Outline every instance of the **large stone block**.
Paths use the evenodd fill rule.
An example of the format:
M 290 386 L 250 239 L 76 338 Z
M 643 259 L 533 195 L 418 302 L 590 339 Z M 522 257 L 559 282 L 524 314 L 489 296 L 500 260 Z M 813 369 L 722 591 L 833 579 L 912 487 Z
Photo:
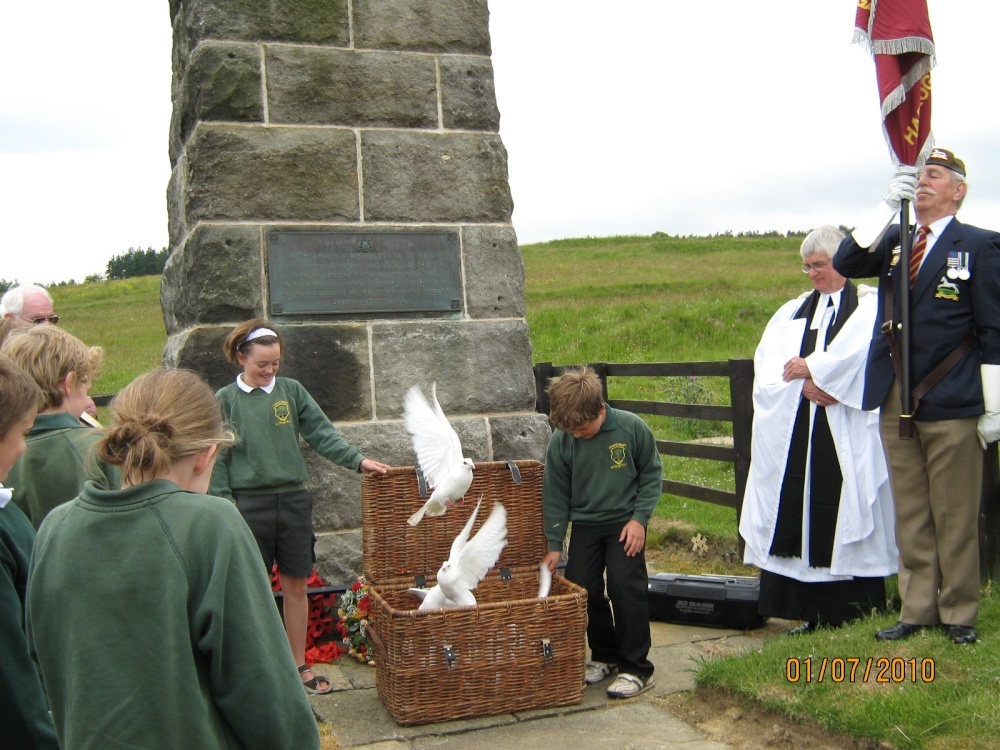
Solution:
M 164 366 L 191 369 L 200 375 L 215 390 L 233 382 L 237 369 L 228 363 L 223 352 L 223 342 L 231 330 L 232 326 L 202 326 L 188 329 L 168 337 L 164 353 Z
M 499 130 L 500 116 L 496 101 L 492 63 L 488 57 L 479 57 L 450 55 L 440 57 L 443 125 L 444 129 L 473 130 L 495 132 Z
M 175 96 L 170 132 L 170 157 L 173 163 L 178 158 L 185 142 L 199 121 L 263 122 L 264 114 L 261 80 L 262 73 L 260 49 L 258 45 L 210 42 L 200 45 L 194 52 Z
M 303 451 L 309 472 L 308 488 L 313 498 L 313 523 L 315 531 L 343 531 L 362 527 L 361 498 L 361 474 L 336 465 L 321 456 L 303 442 Z
M 524 320 L 497 320 L 493 321 L 430 321 L 373 323 L 372 332 L 377 418 L 383 420 L 401 416 L 404 391 L 414 384 L 421 384 L 429 394 L 431 382 L 437 381 L 437 395 L 445 414 L 451 418 L 463 415 L 527 411 L 534 410 L 535 390 L 527 325 Z
M 186 58 L 203 40 L 224 40 L 254 42 L 288 42 L 345 47 L 350 45 L 348 0 L 269 0 L 265 2 L 258 0 L 184 0 L 174 18 L 174 44 L 181 58 Z
M 507 178 L 507 154 L 498 135 L 474 133 L 439 133 L 392 131 L 365 131 L 361 140 L 364 180 L 365 221 L 436 222 L 482 222 L 509 223 L 513 205 Z
M 344 323 L 340 324 L 277 324 L 284 341 L 283 360 L 280 375 L 298 380 L 316 401 L 327 416 L 333 421 L 370 419 L 372 413 L 367 331 L 363 324 Z
M 313 524 L 316 531 L 339 531 L 362 527 L 361 475 L 336 466 L 318 454 L 302 441 L 303 449 L 310 477 L 306 485 L 314 499 Z M 382 424 L 354 422 L 336 425 L 345 439 L 360 450 L 364 456 L 392 465 L 406 465 L 409 439 L 401 422 Z
M 186 160 L 182 154 L 174 165 L 168 182 L 167 191 L 168 217 L 168 235 L 172 253 L 184 243 L 188 231 L 184 213 L 184 196 L 187 165 Z
M 490 55 L 489 14 L 486 0 L 353 0 L 353 22 L 355 46 L 360 49 L 371 48 L 434 52 L 466 53 Z
M 167 333 L 171 335 L 196 324 L 233 322 L 264 315 L 264 308 L 262 284 L 263 266 L 261 246 L 261 231 L 259 227 L 240 225 L 200 225 L 178 250 L 172 253 L 163 272 L 161 284 L 161 301 Z
M 269 45 L 266 50 L 269 121 L 273 123 L 327 124 L 364 127 L 437 128 L 436 66 L 431 56 L 375 51 L 363 52 L 312 47 Z
M 519 415 L 495 416 L 490 418 L 490 430 L 493 453 L 493 460 L 536 460 L 544 462 L 551 431 L 547 417 L 542 414 L 517 414 Z
M 363 538 L 360 528 L 350 531 L 331 533 L 318 533 L 315 547 L 316 559 L 315 566 L 318 572 L 325 580 L 334 585 L 338 584 L 351 585 L 363 571 Z
M 463 253 L 466 281 L 467 314 L 473 318 L 525 317 L 524 282 L 524 266 L 513 227 L 501 225 L 470 225 L 462 228 Z
M 358 179 L 356 164 L 357 153 L 354 133 L 350 130 L 330 128 L 255 128 L 246 126 L 201 124 L 188 141 L 186 152 L 186 177 L 181 195 L 186 226 L 192 227 L 199 221 L 253 220 L 261 222 L 287 220 L 324 221 L 357 221 L 359 217 Z

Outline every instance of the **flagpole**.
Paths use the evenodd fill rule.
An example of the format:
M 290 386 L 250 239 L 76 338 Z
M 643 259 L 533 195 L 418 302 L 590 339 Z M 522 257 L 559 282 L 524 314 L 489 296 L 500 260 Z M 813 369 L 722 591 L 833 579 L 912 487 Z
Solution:
M 909 272 L 911 252 L 911 233 L 909 225 L 909 201 L 904 198 L 901 202 L 899 221 L 900 229 L 900 250 L 899 291 L 900 313 L 898 322 L 900 365 L 900 384 L 901 414 L 899 424 L 899 439 L 912 439 L 914 435 L 912 404 L 910 348 L 911 341 L 910 328 L 910 293 Z

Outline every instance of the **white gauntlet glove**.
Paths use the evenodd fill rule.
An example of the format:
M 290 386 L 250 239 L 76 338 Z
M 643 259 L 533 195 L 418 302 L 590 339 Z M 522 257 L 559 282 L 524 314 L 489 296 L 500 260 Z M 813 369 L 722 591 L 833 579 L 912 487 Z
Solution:
M 978 418 L 977 433 L 980 443 L 985 451 L 987 445 L 1000 439 L 1000 365 L 989 365 L 983 364 L 981 368 L 982 387 L 985 406 L 985 413 Z
M 889 184 L 886 196 L 871 213 L 852 231 L 852 236 L 859 247 L 869 248 L 878 243 L 891 222 L 898 216 L 902 200 L 915 201 L 915 192 L 918 181 L 918 171 L 916 167 L 901 164 Z
M 887 194 L 883 200 L 895 211 L 899 211 L 903 199 L 914 202 L 916 197 L 915 193 L 918 181 L 918 171 L 916 167 L 905 165 L 899 165 L 896 174 L 889 184 Z

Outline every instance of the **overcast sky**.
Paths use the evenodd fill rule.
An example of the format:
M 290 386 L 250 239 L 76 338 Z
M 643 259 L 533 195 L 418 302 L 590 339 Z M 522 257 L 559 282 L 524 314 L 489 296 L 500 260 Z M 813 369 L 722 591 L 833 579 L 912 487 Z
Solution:
M 850 0 L 756 3 L 743 0 L 685 3 L 674 0 L 490 0 L 496 90 L 515 206 L 513 221 L 520 243 L 592 235 L 805 230 L 824 223 L 854 224 L 881 198 L 893 168 L 881 133 L 873 63 L 862 47 L 850 44 L 856 3 Z M 166 246 L 167 133 L 170 115 L 171 36 L 167 0 L 102 0 L 93 4 L 58 0 L 46 3 L 7 2 L 0 9 L 0 24 L 8 32 L 0 53 L 5 86 L 0 103 L 0 213 L 5 239 L 0 278 L 47 283 L 104 272 L 108 258 L 134 247 Z M 1000 103 L 995 95 L 995 31 L 1000 25 L 1000 4 L 953 0 L 928 0 L 939 63 L 933 74 L 933 128 L 938 144 L 952 149 L 967 162 L 971 191 L 960 217 L 970 223 L 1000 229 Z

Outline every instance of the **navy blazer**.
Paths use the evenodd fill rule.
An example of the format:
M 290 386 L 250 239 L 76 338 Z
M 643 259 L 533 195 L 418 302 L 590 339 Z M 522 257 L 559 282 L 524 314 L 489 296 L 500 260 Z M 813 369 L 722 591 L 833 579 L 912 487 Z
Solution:
M 914 419 L 932 421 L 977 416 L 984 412 L 980 363 L 1000 364 L 1000 234 L 961 223 L 954 217 L 924 260 L 911 293 L 911 389 L 915 387 L 972 332 L 976 343 L 949 372 L 921 400 Z M 895 379 L 887 341 L 880 329 L 883 324 L 886 287 L 905 273 L 900 262 L 892 263 L 894 251 L 898 252 L 900 231 L 897 224 L 890 227 L 882 241 L 869 250 L 858 246 L 850 235 L 841 244 L 833 262 L 835 269 L 847 278 L 878 277 L 879 295 L 878 312 L 869 351 L 863 405 L 865 410 L 880 407 Z M 967 263 L 969 279 L 949 279 L 947 275 L 949 257 L 961 263 Z M 898 291 L 894 293 L 894 320 L 899 321 L 900 297 Z

